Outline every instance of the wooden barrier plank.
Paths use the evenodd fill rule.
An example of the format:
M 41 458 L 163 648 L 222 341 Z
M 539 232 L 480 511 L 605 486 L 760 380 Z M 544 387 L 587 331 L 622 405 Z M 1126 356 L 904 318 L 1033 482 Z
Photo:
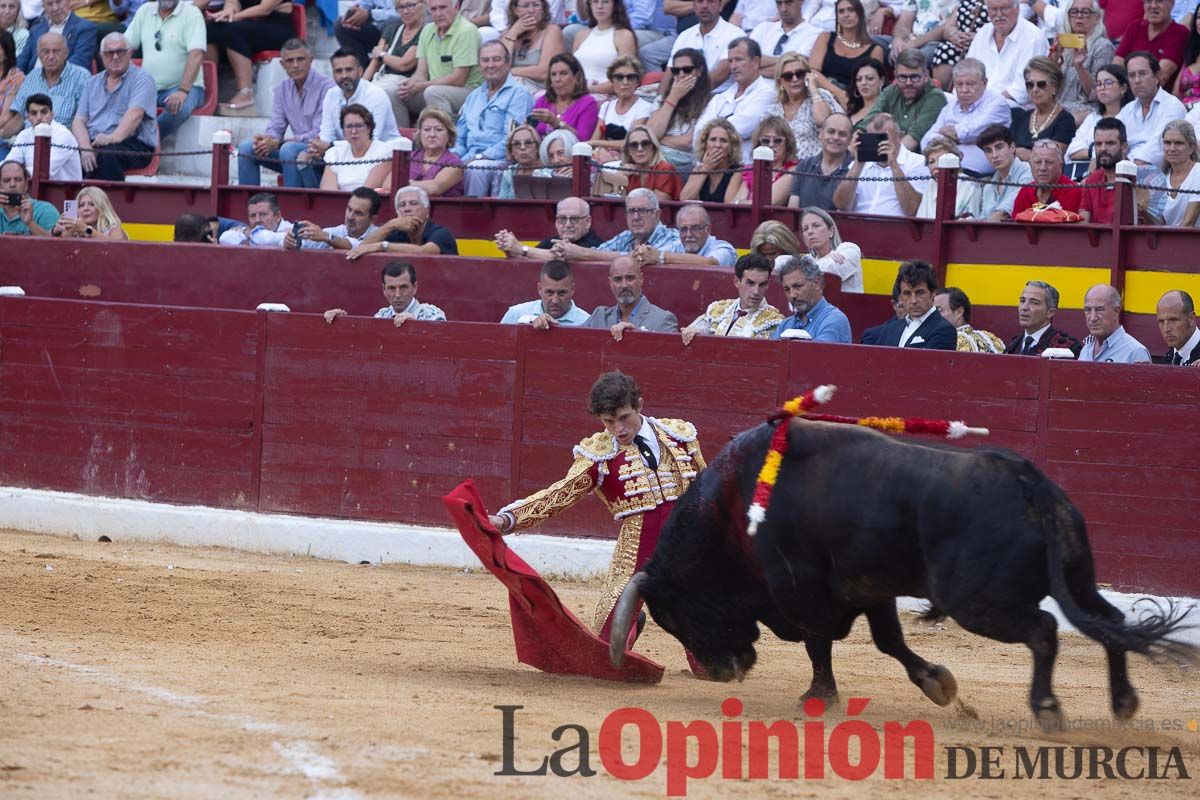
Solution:
M 1176 467 L 1166 471 L 1157 465 L 1144 466 L 1134 465 L 1103 465 L 1073 461 L 1050 461 L 1043 468 L 1047 476 L 1068 491 L 1095 492 L 1118 491 L 1124 495 L 1171 500 L 1180 497 L 1200 497 L 1200 465 L 1194 464 L 1189 467 Z
M 1051 398 L 1057 400 L 1083 399 L 1089 402 L 1137 402 L 1152 399 L 1155 405 L 1173 405 L 1194 407 L 1200 391 L 1200 370 L 1175 369 L 1159 365 L 1142 365 L 1135 369 L 1126 365 L 1098 364 L 1086 369 L 1056 369 L 1051 372 Z
M 1070 463 L 1079 462 L 1112 466 L 1152 466 L 1165 470 L 1175 468 L 1190 468 L 1196 465 L 1195 448 L 1181 447 L 1179 436 L 1170 432 L 1154 433 L 1085 432 L 1052 430 L 1045 433 L 1046 462 L 1060 461 Z
M 1147 429 L 1174 432 L 1179 438 L 1180 445 L 1194 449 L 1200 445 L 1200 426 L 1197 422 L 1197 394 L 1190 405 L 1170 405 L 1162 402 L 1146 403 L 1144 397 L 1117 402 L 1087 399 L 1065 400 L 1051 399 L 1049 403 L 1049 424 L 1052 429 L 1061 430 L 1124 432 L 1137 434 Z

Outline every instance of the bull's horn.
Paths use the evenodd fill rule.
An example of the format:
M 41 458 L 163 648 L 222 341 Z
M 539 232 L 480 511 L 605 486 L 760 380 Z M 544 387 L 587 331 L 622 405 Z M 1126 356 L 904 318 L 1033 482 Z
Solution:
M 645 572 L 638 572 L 630 580 L 618 600 L 613 613 L 613 620 L 610 630 L 610 661 L 615 668 L 620 668 L 623 662 L 628 636 L 636 611 L 641 600 L 641 588 L 647 578 Z

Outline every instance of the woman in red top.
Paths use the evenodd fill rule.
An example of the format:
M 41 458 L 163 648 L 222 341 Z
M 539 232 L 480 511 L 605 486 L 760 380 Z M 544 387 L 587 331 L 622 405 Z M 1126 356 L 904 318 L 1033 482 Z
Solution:
M 602 169 L 597 177 L 595 191 L 597 195 L 612 193 L 625 195 L 637 188 L 647 188 L 653 190 L 660 201 L 678 200 L 683 184 L 674 166 L 663 157 L 661 146 L 657 138 L 646 125 L 637 125 L 629 133 L 623 146 L 621 166 L 650 171 L 648 172 L 628 172 Z
M 797 149 L 795 138 L 790 126 L 784 118 L 773 115 L 764 118 L 759 124 L 751 140 L 755 147 L 770 147 L 773 152 L 771 182 L 770 205 L 783 206 L 787 204 L 793 179 L 792 171 L 798 162 L 796 157 Z M 750 203 L 753 196 L 753 163 L 743 171 L 743 184 L 734 202 L 739 203 Z

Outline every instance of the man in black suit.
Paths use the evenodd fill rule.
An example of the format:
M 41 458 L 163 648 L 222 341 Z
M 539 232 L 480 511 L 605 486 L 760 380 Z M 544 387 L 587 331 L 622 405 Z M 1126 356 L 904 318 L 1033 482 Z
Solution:
M 1165 293 L 1158 302 L 1156 310 L 1157 320 L 1163 340 L 1170 349 L 1162 360 L 1155 358 L 1159 363 L 1184 366 L 1200 366 L 1200 328 L 1198 328 L 1193 299 L 1187 292 L 1180 290 L 1172 290 Z
M 894 281 L 891 298 L 891 303 L 894 313 L 894 317 L 902 320 L 906 317 L 907 309 L 906 305 L 899 300 L 899 278 Z M 860 339 L 860 344 L 876 345 L 880 344 L 879 338 L 888 323 L 884 323 L 864 330 Z
M 1044 281 L 1028 281 L 1019 298 L 1018 315 L 1022 331 L 1009 342 L 1005 349 L 1006 354 L 1039 355 L 1049 347 L 1070 349 L 1077 359 L 1082 345 L 1078 339 L 1063 331 L 1053 327 L 1051 323 L 1058 310 L 1060 296 L 1057 289 Z
M 882 328 L 875 343 L 879 345 L 918 349 L 957 350 L 957 333 L 954 327 L 941 316 L 934 303 L 934 294 L 938 288 L 936 276 L 932 266 L 927 262 L 913 259 L 902 263 L 898 272 L 899 301 L 905 304 L 907 312 L 904 317 L 889 321 Z

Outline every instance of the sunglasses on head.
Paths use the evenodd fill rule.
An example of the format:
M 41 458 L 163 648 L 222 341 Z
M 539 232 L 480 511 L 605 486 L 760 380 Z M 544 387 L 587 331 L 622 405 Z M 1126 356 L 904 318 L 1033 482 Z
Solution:
M 789 82 L 798 79 L 805 79 L 808 73 L 806 71 L 796 70 L 797 71 L 782 72 L 779 76 L 782 81 Z
M 696 68 L 695 66 L 674 66 L 669 69 L 673 76 L 686 75 L 692 74 Z
M 1027 90 L 1036 88 L 1039 89 L 1046 89 L 1050 82 L 1046 80 L 1038 80 L 1036 81 L 1026 80 L 1025 85 Z

